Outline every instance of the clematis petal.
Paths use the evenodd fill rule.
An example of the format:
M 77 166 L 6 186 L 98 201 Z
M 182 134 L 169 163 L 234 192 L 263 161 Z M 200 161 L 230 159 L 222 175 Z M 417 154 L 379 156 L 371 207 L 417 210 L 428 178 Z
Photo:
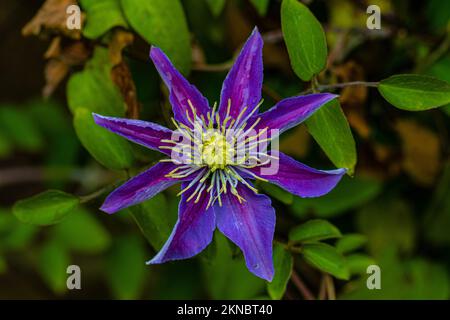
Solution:
M 233 66 L 229 72 L 223 84 L 219 108 L 219 112 L 221 119 L 225 118 L 227 112 L 228 102 L 231 98 L 230 116 L 236 118 L 243 108 L 248 107 L 242 117 L 245 118 L 261 100 L 261 95 L 263 76 L 263 65 L 262 56 L 263 40 L 257 28 L 255 28 L 243 47 Z
M 264 113 L 254 116 L 250 119 L 249 123 L 256 121 L 256 118 L 262 118 L 255 129 L 262 129 L 266 127 L 270 129 L 277 129 L 281 133 L 299 124 L 305 120 L 326 103 L 337 97 L 337 95 L 326 93 L 315 94 L 293 97 L 284 99 L 279 102 L 273 107 Z
M 197 203 L 195 203 L 195 197 L 189 201 L 186 200 L 192 195 L 195 185 L 181 196 L 179 207 L 179 215 L 178 220 L 169 238 L 163 247 L 154 258 L 147 262 L 147 264 L 157 264 L 172 260 L 176 260 L 189 258 L 199 253 L 211 242 L 215 228 L 215 215 L 212 207 L 206 209 L 209 198 L 208 193 L 203 192 Z M 188 183 L 182 183 L 182 190 L 186 187 Z
M 192 126 L 186 114 L 188 112 L 190 119 L 194 119 L 192 110 L 189 105 L 188 101 L 189 99 L 196 111 L 196 114 L 200 116 L 203 115 L 206 119 L 209 106 L 207 99 L 199 92 L 197 88 L 189 83 L 178 70 L 176 70 L 167 56 L 158 47 L 152 47 L 150 51 L 150 56 L 155 66 L 170 92 L 169 99 L 173 108 L 174 118 L 178 121 L 192 128 Z
M 160 125 L 146 121 L 112 117 L 108 117 L 93 113 L 94 121 L 99 125 L 111 131 L 124 137 L 129 140 L 154 150 L 165 153 L 170 155 L 170 150 L 166 149 L 159 149 L 160 146 L 174 146 L 160 141 L 163 139 L 171 139 L 172 131 Z
M 149 169 L 132 178 L 115 190 L 108 196 L 100 209 L 103 211 L 111 214 L 125 208 L 139 203 L 149 199 L 158 193 L 183 180 L 165 177 L 166 175 L 177 167 L 176 165 L 166 162 L 160 162 Z M 190 179 L 188 176 L 186 179 Z
M 275 212 L 271 204 L 271 199 L 264 195 L 256 194 L 245 186 L 240 183 L 237 187 L 238 192 L 245 200 L 245 202 L 240 203 L 236 197 L 229 192 L 222 195 L 222 206 L 215 204 L 214 209 L 216 216 L 218 229 L 241 249 L 244 255 L 247 267 L 255 275 L 269 281 L 273 280 L 274 270 L 272 256 L 272 244 L 275 226 Z
M 280 152 L 276 155 L 279 157 L 278 168 L 274 167 L 277 160 L 272 160 L 272 163 L 265 166 L 257 167 L 251 169 L 247 169 L 258 176 L 267 180 L 271 183 L 275 184 L 292 193 L 301 197 L 319 197 L 331 191 L 337 184 L 346 172 L 346 169 L 324 170 L 318 170 L 307 166 Z M 267 170 L 272 164 L 273 170 Z

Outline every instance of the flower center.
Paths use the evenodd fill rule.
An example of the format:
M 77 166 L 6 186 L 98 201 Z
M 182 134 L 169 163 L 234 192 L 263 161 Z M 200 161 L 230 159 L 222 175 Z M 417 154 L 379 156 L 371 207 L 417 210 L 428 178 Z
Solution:
M 227 140 L 226 136 L 217 131 L 207 132 L 206 135 L 203 139 L 203 143 L 198 147 L 201 151 L 201 158 L 202 162 L 208 166 L 212 172 L 216 171 L 218 169 L 224 169 L 228 165 L 232 165 L 235 152 L 234 148 Z
M 191 127 L 172 118 L 178 137 L 160 141 L 171 145 L 163 145 L 158 148 L 172 150 L 171 159 L 162 159 L 161 162 L 171 162 L 178 165 L 175 169 L 165 176 L 180 179 L 192 177 L 192 181 L 178 194 L 180 195 L 192 188 L 193 190 L 186 201 L 193 200 L 196 204 L 200 199 L 201 195 L 205 193 L 209 194 L 208 208 L 217 201 L 222 206 L 221 194 L 231 193 L 241 202 L 246 200 L 238 192 L 236 186 L 240 183 L 257 193 L 256 189 L 240 175 L 243 173 L 256 179 L 267 181 L 246 169 L 267 164 L 273 156 L 267 154 L 267 142 L 271 140 L 266 137 L 268 126 L 256 133 L 254 131 L 261 118 L 257 119 L 247 127 L 248 121 L 260 106 L 260 103 L 249 113 L 244 116 L 247 109 L 246 106 L 235 119 L 230 116 L 231 99 L 229 100 L 226 114 L 222 119 L 215 105 L 207 114 L 205 119 L 204 115 L 197 115 L 195 109 L 190 100 L 187 100 L 191 111 L 186 110 L 186 117 Z

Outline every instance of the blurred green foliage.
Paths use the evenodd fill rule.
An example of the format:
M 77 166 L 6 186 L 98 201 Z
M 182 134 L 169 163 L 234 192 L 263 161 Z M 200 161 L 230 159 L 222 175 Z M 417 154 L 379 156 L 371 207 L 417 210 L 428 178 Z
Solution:
M 63 62 L 68 80 L 59 84 L 64 93 L 45 101 L 24 92 L 18 103 L 0 100 L 0 297 L 54 297 L 134 299 L 143 298 L 175 299 L 179 298 L 260 299 L 305 298 L 298 286 L 298 279 L 304 282 L 314 297 L 333 298 L 330 292 L 335 290 L 339 299 L 448 299 L 450 295 L 450 231 L 450 175 L 448 134 L 450 109 L 449 1 L 372 1 L 382 9 L 382 30 L 369 31 L 365 25 L 367 14 L 359 1 L 345 0 L 315 1 L 275 0 L 79 0 L 86 19 L 79 38 L 67 36 L 63 30 L 42 28 L 42 35 L 64 37 L 51 61 Z M 308 120 L 301 130 L 293 129 L 281 138 L 281 146 L 299 160 L 319 168 L 345 167 L 350 171 L 332 192 L 320 198 L 299 198 L 275 186 L 258 182 L 258 189 L 270 196 L 278 214 L 274 248 L 275 279 L 269 284 L 247 271 L 241 251 L 217 231 L 210 246 L 195 259 L 154 266 L 144 265 L 164 244 L 175 222 L 178 209 L 177 188 L 170 188 L 152 199 L 111 216 L 98 210 L 105 195 L 125 179 L 136 174 L 158 160 L 156 153 L 135 145 L 93 124 L 92 112 L 113 116 L 137 117 L 170 126 L 171 113 L 166 91 L 148 57 L 150 44 L 162 48 L 186 76 L 213 102 L 218 100 L 222 80 L 241 45 L 256 24 L 264 37 L 264 111 L 282 98 L 305 92 L 330 90 L 340 95 Z M 82 291 L 68 291 L 66 267 L 71 264 L 81 265 L 82 273 Z M 381 267 L 381 290 L 369 290 L 366 285 L 368 266 L 373 264 Z M 378 90 L 362 86 L 332 87 L 337 84 L 353 81 L 379 83 Z M 86 43 L 87 59 L 70 51 L 68 43 Z M 132 45 L 118 36 L 119 32 L 131 34 Z M 41 59 L 34 55 L 23 59 Z

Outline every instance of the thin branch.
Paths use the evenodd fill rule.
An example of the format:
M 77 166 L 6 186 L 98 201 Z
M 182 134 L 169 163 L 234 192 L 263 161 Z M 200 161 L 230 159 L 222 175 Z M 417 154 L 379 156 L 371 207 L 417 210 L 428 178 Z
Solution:
M 293 283 L 302 295 L 303 296 L 305 300 L 315 300 L 314 296 L 296 272 L 294 269 L 292 272 L 291 279 Z
M 326 297 L 326 287 L 325 278 L 325 274 L 323 274 L 320 283 L 320 287 L 318 296 L 318 300 L 324 300 Z
M 380 82 L 374 82 L 356 81 L 352 81 L 354 82 L 349 82 L 333 84 L 325 85 L 318 85 L 316 89 L 319 91 L 329 90 L 343 88 L 351 86 L 359 86 L 374 87 L 378 87 L 379 83 Z M 308 89 L 304 91 L 299 94 L 306 94 L 311 93 L 314 91 L 312 89 Z
M 328 274 L 325 274 L 324 277 L 327 294 L 329 300 L 336 300 L 336 296 L 334 284 L 332 277 Z
M 107 185 L 89 194 L 83 196 L 79 196 L 80 200 L 80 203 L 86 203 L 100 196 L 104 193 L 111 189 L 117 183 L 114 183 Z

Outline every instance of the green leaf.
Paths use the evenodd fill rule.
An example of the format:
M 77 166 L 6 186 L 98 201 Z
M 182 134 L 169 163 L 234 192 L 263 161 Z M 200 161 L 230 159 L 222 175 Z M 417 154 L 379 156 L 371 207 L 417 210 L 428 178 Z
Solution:
M 97 46 L 95 49 L 93 58 L 87 64 L 84 70 L 73 75 L 69 80 L 67 86 L 67 99 L 70 110 L 74 113 L 79 108 L 86 108 L 91 111 L 104 115 L 115 116 L 124 116 L 126 107 L 121 94 L 118 88 L 113 82 L 111 78 L 111 70 L 112 66 L 110 61 L 108 49 Z
M 13 145 L 12 143 L 7 137 L 4 133 L 0 132 L 0 159 L 6 158 L 12 153 L 13 149 Z
M 364 246 L 367 242 L 367 237 L 361 234 L 346 234 L 341 238 L 337 240 L 336 245 L 336 249 L 339 253 L 343 254 L 351 252 L 360 248 Z
M 450 81 L 450 55 L 447 55 L 442 58 L 432 65 L 426 70 L 426 73 L 437 78 L 447 82 L 448 84 Z M 440 107 L 440 110 L 444 112 L 449 116 L 450 116 L 450 104 L 447 104 L 447 105 Z M 450 2 L 447 3 L 450 4 Z
M 357 274 L 366 275 L 367 269 L 368 266 L 376 264 L 375 260 L 372 258 L 366 255 L 362 254 L 353 254 L 346 257 L 346 260 L 348 268 L 351 274 Z
M 171 233 L 171 227 L 169 223 L 168 214 L 169 209 L 168 206 L 167 201 L 163 193 L 161 193 L 156 195 L 152 198 L 138 205 L 130 207 L 128 210 L 136 221 L 143 234 L 155 250 L 160 250 Z
M 352 176 L 357 160 L 357 156 L 355 142 L 347 120 L 340 106 L 338 99 L 333 99 L 318 110 L 309 118 L 305 122 L 309 132 L 335 166 L 338 168 L 344 168 L 348 169 L 348 174 Z
M 314 198 L 303 198 L 295 197 L 292 207 L 294 214 L 302 218 L 306 217 L 308 212 L 312 210 L 315 216 L 322 218 L 330 218 L 346 212 L 351 209 L 356 208 L 370 201 L 379 195 L 382 190 L 382 185 L 376 180 L 364 178 L 352 178 L 345 176 L 332 191 L 322 197 Z
M 0 256 L 0 275 L 6 273 L 8 268 L 8 266 L 6 260 L 3 256 Z
M 47 145 L 44 162 L 45 165 L 50 168 L 46 182 L 46 186 L 50 188 L 61 189 L 71 180 L 70 176 L 76 163 L 79 159 L 79 154 L 81 150 L 81 145 L 77 137 L 74 129 L 70 122 L 69 118 L 66 113 L 64 106 L 51 101 L 38 99 L 31 102 L 27 108 L 27 112 L 31 117 L 45 137 Z M 51 168 L 58 167 L 56 174 Z
M 61 223 L 55 226 L 53 230 L 52 230 L 54 238 L 68 249 L 78 252 L 90 254 L 94 254 L 99 253 L 105 250 L 110 246 L 111 238 L 107 230 L 93 217 L 91 213 L 82 208 L 78 208 L 74 213 Z
M 414 299 L 445 300 L 449 299 L 450 291 L 449 280 L 448 272 L 444 266 L 423 259 L 417 258 L 409 262 L 406 266 L 410 272 L 414 286 L 411 293 Z
M 442 80 L 448 82 L 450 82 L 450 54 L 448 55 L 443 57 L 430 66 L 426 71 L 427 74 L 434 77 Z
M 59 294 L 63 293 L 66 289 L 66 283 L 67 277 L 66 270 L 70 263 L 70 258 L 67 252 L 64 247 L 55 241 L 50 241 L 43 246 L 39 254 L 39 260 L 38 269 L 42 277 L 47 284 L 55 293 Z
M 258 183 L 258 187 L 259 187 L 269 195 L 274 198 L 283 203 L 287 205 L 289 205 L 293 203 L 294 197 L 292 194 L 277 186 L 269 183 L 267 183 L 261 182 L 263 183 Z
M 325 35 L 321 25 L 318 21 L 306 6 L 297 0 L 283 0 L 281 7 L 281 22 L 283 34 L 286 44 L 292 67 L 297 76 L 304 81 L 309 81 L 315 75 L 322 71 L 326 67 L 327 53 L 327 47 Z
M 302 252 L 305 259 L 309 264 L 317 268 L 322 271 L 329 273 L 339 279 L 348 280 L 350 276 L 350 273 L 345 259 L 342 255 L 337 252 L 335 248 L 327 244 L 321 243 L 312 243 L 310 244 L 305 244 L 302 248 Z
M 108 283 L 116 299 L 135 299 L 139 298 L 145 283 L 145 277 L 146 273 L 149 269 L 145 264 L 146 256 L 144 247 L 140 237 L 133 236 L 126 236 L 117 238 L 108 257 L 106 272 Z
M 4 211 L 0 208 L 0 251 L 7 250 L 22 250 L 27 247 L 28 247 L 33 238 L 37 231 L 37 227 L 29 224 L 25 224 L 18 221 L 13 215 L 8 212 Z
M 394 246 L 386 247 L 376 264 L 380 266 L 381 272 L 381 290 L 368 290 L 366 285 L 367 275 L 362 276 L 358 282 L 349 284 L 349 286 L 343 290 L 344 294 L 339 297 L 341 299 L 354 299 L 369 300 L 380 299 L 387 300 L 436 299 L 448 299 L 450 292 L 448 273 L 443 265 L 435 263 L 419 258 L 415 258 L 411 260 L 405 261 L 399 258 Z
M 21 223 L 9 210 L 5 210 L 0 207 L 0 252 L 11 250 L 21 250 L 27 247 L 33 239 L 33 237 L 36 233 L 37 229 L 35 226 L 28 224 Z
M 436 30 L 441 29 L 445 29 L 448 25 L 449 20 L 450 22 L 450 2 L 446 1 L 438 0 L 428 0 L 427 3 L 425 12 L 428 19 L 429 24 Z
M 293 258 L 290 252 L 286 250 L 282 245 L 276 244 L 274 248 L 273 258 L 274 260 L 274 267 L 275 273 L 272 282 L 267 283 L 267 290 L 272 300 L 278 300 L 282 298 L 286 289 L 286 287 L 291 275 L 293 266 Z
M 250 0 L 250 1 L 257 11 L 260 16 L 265 16 L 267 12 L 270 1 L 271 0 Z
M 132 149 L 128 142 L 123 138 L 111 132 L 104 128 L 97 125 L 94 121 L 92 114 L 88 109 L 78 107 L 73 118 L 75 130 L 82 144 L 97 161 L 106 167 L 113 169 L 121 169 L 130 168 L 133 164 L 133 158 Z
M 52 225 L 61 222 L 80 202 L 79 198 L 58 190 L 49 190 L 42 193 L 38 194 L 26 199 L 20 200 L 13 206 L 13 213 L 21 222 L 37 225 Z
M 403 253 L 411 253 L 415 247 L 417 235 L 417 229 L 414 215 L 411 207 L 409 203 L 398 198 L 382 198 L 377 201 L 360 209 L 356 216 L 356 224 L 359 231 L 367 236 L 368 240 L 367 245 L 369 251 L 373 256 L 377 257 L 387 248 L 395 246 Z
M 213 242 L 201 256 L 206 286 L 211 298 L 216 299 L 249 299 L 260 296 L 266 287 L 265 281 L 251 274 L 245 266 L 245 262 L 241 255 L 237 256 L 233 255 L 233 251 L 227 238 L 216 231 Z
M 10 143 L 8 143 L 16 146 L 24 151 L 33 152 L 39 151 L 44 145 L 44 140 L 42 135 L 35 124 L 33 120 L 26 112 L 26 110 L 20 110 L 19 108 L 7 105 L 0 105 L 0 127 L 4 138 L 8 139 Z M 12 147 L 7 145 L 6 145 L 6 151 Z
M 315 219 L 317 220 L 311 220 L 303 224 L 292 229 L 289 233 L 289 240 L 297 242 L 311 242 L 329 239 L 334 238 L 338 238 L 342 236 L 339 230 L 333 225 L 329 222 L 325 220 Z
M 447 114 L 449 117 L 450 115 L 450 103 L 449 105 L 444 106 L 440 109 Z
M 214 16 L 219 16 L 223 10 L 224 6 L 225 6 L 226 0 L 205 0 Z
M 83 30 L 83 35 L 91 39 L 98 38 L 112 28 L 119 26 L 127 28 L 128 26 L 120 6 L 120 0 L 81 0 L 80 2 L 83 9 L 86 13 L 86 21 Z
M 122 7 L 129 23 L 147 42 L 160 48 L 164 51 L 178 69 L 184 74 L 188 74 L 191 66 L 191 55 L 190 36 L 184 12 L 181 4 L 179 0 L 154 0 L 150 1 L 130 0 L 121 0 Z
M 426 240 L 435 246 L 448 246 L 450 243 L 450 198 L 447 193 L 450 189 L 450 163 L 447 163 L 443 169 L 440 179 L 434 190 L 432 198 L 428 207 L 422 224 L 425 226 L 424 231 L 424 236 Z
M 386 100 L 397 108 L 409 111 L 421 111 L 430 109 L 445 105 L 450 103 L 450 84 L 447 82 L 430 76 L 409 74 L 405 74 L 401 75 L 395 75 L 381 81 L 378 87 L 379 92 Z

